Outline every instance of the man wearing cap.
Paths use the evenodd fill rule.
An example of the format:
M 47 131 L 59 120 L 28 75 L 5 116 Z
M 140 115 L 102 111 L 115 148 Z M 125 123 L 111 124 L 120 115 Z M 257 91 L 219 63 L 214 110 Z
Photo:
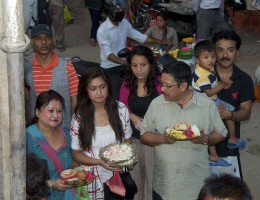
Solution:
M 64 117 L 62 125 L 68 128 L 70 127 L 71 116 L 74 110 L 76 104 L 78 89 L 78 85 L 79 81 L 76 72 L 72 63 L 60 57 L 53 51 L 54 45 L 53 37 L 51 29 L 48 25 L 40 24 L 34 27 L 31 31 L 31 43 L 35 53 L 32 61 L 25 61 L 25 80 L 30 89 L 29 91 L 30 95 L 29 101 L 28 101 L 26 106 L 27 116 L 27 120 L 30 120 L 35 114 L 35 105 L 37 96 L 42 92 L 51 89 L 57 91 L 64 98 L 65 102 L 65 110 Z

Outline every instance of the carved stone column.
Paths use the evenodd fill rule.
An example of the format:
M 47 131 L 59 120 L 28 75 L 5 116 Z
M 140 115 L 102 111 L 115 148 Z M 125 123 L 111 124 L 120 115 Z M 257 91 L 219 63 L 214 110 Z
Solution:
M 25 158 L 25 133 L 24 84 L 23 53 L 29 43 L 29 39 L 24 35 L 23 10 L 23 0 L 0 0 L 0 57 L 1 62 L 0 71 L 0 134 L 0 154 L 1 158 L 0 175 L 1 179 L 0 183 L 2 195 L 0 191 L 0 199 L 7 200 L 25 199 L 26 197 L 25 183 L 26 179 L 25 174 L 26 165 Z

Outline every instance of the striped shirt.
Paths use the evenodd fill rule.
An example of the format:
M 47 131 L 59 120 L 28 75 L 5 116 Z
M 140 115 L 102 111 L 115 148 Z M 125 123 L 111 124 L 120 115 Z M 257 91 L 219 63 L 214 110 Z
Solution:
M 33 77 L 35 90 L 37 95 L 44 91 L 48 91 L 50 87 L 51 83 L 52 76 L 54 68 L 58 66 L 58 55 L 54 52 L 53 51 L 53 56 L 51 61 L 50 64 L 44 67 L 38 62 L 35 55 L 34 54 L 33 65 Z M 76 73 L 75 69 L 72 63 L 71 62 L 67 62 L 66 69 L 67 67 L 68 82 L 69 86 L 70 96 L 72 96 L 77 95 L 78 91 L 78 88 L 79 80 Z
M 194 73 L 192 75 L 192 87 L 198 92 L 205 94 L 205 90 L 210 89 L 217 87 L 218 82 L 216 74 L 213 67 L 212 68 L 210 71 L 203 68 L 198 65 L 197 66 Z M 210 96 L 211 99 L 216 99 L 217 97 L 216 93 L 215 95 Z

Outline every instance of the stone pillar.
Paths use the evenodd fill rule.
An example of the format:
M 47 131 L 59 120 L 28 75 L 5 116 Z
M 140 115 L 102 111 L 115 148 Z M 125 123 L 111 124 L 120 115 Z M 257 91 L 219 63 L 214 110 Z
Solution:
M 24 86 L 23 53 L 29 43 L 29 39 L 24 34 L 23 11 L 23 0 L 0 0 L 0 58 L 1 62 L 0 73 L 0 134 L 0 158 L 1 156 L 0 167 L 0 199 L 7 200 L 16 200 L 26 199 L 25 180 L 26 182 L 25 171 L 26 167 L 25 156 L 25 131 Z

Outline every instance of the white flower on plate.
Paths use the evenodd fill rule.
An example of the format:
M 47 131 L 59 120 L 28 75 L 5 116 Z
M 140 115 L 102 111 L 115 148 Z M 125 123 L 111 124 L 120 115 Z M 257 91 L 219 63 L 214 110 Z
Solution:
M 126 161 L 130 160 L 133 155 L 132 149 L 130 145 L 126 144 L 115 144 L 117 145 L 112 145 L 104 151 L 103 156 L 111 161 L 111 162 L 116 161 L 116 162 L 121 161 Z
M 199 128 L 195 125 L 193 125 L 192 124 L 191 129 L 194 134 L 194 135 L 199 136 L 201 135 Z

